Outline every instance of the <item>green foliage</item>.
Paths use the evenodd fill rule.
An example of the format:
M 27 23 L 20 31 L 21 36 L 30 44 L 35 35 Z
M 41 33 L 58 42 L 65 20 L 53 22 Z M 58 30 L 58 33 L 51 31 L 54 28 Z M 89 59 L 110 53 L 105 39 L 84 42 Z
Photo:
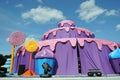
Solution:
M 7 58 L 11 58 L 11 55 L 6 55 L 4 56 L 7 60 Z
M 6 61 L 6 57 L 4 57 L 1 53 L 0 56 L 0 66 L 4 65 Z

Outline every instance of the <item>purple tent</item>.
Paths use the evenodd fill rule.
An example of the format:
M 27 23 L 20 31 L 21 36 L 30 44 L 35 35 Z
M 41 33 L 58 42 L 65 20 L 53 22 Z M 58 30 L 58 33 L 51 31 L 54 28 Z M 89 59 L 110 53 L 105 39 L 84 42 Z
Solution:
M 50 49 L 55 55 L 55 57 L 57 61 L 57 70 L 56 74 L 59 75 L 77 75 L 81 73 L 82 74 L 87 74 L 88 70 L 91 69 L 100 69 L 100 71 L 104 74 L 112 74 L 116 73 L 114 70 L 113 66 L 112 66 L 108 56 L 110 52 L 114 50 L 118 45 L 114 42 L 105 40 L 96 39 L 93 37 L 95 37 L 93 33 L 86 29 L 77 27 L 75 26 L 74 22 L 73 22 L 69 20 L 64 20 L 66 21 L 62 21 L 58 24 L 58 28 L 56 28 L 45 33 L 42 38 L 42 41 L 39 42 L 39 50 L 37 51 L 41 51 L 47 48 L 48 49 Z M 17 71 L 18 64 L 20 64 L 19 58 L 25 58 L 25 54 L 28 56 L 25 51 L 25 53 L 23 57 L 21 53 L 20 55 L 16 59 L 17 66 L 16 63 L 14 67 Z M 27 65 L 27 63 L 24 64 Z M 34 60 L 34 55 L 33 58 Z M 37 53 L 36 54 L 37 56 Z M 34 65 L 33 66 L 34 68 Z
M 14 73 L 18 73 L 19 65 L 25 65 L 25 69 L 26 71 L 29 67 L 30 55 L 31 54 L 27 51 L 26 51 L 24 47 L 21 47 L 17 50 L 16 55 L 14 63 L 13 70 Z M 30 69 L 35 72 L 35 58 L 34 58 L 36 53 L 33 53 L 32 56 L 32 61 L 31 65 L 32 65 Z
M 57 74 L 62 75 L 75 75 L 79 74 L 79 68 L 81 68 L 81 73 L 83 74 L 87 74 L 88 70 L 91 69 L 100 69 L 103 74 L 112 74 L 114 73 L 113 69 L 109 60 L 109 58 L 108 56 L 111 51 L 114 50 L 114 46 L 116 46 L 117 45 L 113 43 L 115 42 L 111 42 L 97 39 L 79 38 L 75 39 L 77 38 L 65 38 L 61 39 L 53 39 L 39 42 L 39 46 L 40 50 L 47 48 L 49 48 L 55 53 L 55 57 L 58 63 L 58 65 Z M 80 59 L 80 65 L 82 66 L 78 66 L 78 62 Z M 45 43 L 47 44 L 44 44 Z

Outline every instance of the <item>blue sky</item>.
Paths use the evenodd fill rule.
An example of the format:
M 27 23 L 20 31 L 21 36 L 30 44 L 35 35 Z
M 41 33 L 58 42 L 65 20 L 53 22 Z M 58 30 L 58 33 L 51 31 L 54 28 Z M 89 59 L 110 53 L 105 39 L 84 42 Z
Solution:
M 11 46 L 9 42 L 8 43 L 9 36 L 12 32 L 16 31 L 20 31 L 24 32 L 26 36 L 26 40 L 33 39 L 40 41 L 43 34 L 44 33 L 51 29 L 56 28 L 59 21 L 66 19 L 69 19 L 74 21 L 76 26 L 89 29 L 91 31 L 95 33 L 96 38 L 101 39 L 113 41 L 118 42 L 120 43 L 120 4 L 119 6 L 120 0 L 0 0 L 0 44 L 0 53 L 4 54 L 11 54 Z

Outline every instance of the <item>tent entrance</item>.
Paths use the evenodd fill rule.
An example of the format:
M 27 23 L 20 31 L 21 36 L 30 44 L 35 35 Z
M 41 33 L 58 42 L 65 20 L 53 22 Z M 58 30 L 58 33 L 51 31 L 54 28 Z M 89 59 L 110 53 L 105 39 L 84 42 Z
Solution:
M 78 66 L 78 72 L 81 73 L 81 65 L 80 56 L 80 52 L 77 44 L 77 54 Z

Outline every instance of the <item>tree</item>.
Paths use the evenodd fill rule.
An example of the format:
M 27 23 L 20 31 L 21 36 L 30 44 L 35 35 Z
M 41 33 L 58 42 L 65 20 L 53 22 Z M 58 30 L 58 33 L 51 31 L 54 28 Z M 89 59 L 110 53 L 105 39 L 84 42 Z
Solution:
M 6 55 L 4 56 L 7 60 L 7 58 L 11 58 L 11 54 L 10 55 Z
M 0 67 L 5 64 L 6 60 L 6 59 L 1 53 L 0 55 Z

